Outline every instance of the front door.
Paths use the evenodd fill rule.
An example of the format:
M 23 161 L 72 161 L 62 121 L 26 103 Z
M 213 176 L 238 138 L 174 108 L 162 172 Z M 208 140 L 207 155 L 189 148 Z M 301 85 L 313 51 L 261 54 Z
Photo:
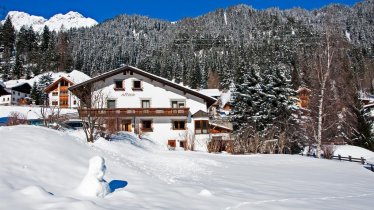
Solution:
M 130 131 L 132 131 L 132 127 L 131 120 L 122 120 L 122 131 L 132 132 Z

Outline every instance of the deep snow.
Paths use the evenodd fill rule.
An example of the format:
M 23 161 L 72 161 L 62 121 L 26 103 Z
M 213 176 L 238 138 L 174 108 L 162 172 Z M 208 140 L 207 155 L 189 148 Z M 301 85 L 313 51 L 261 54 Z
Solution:
M 148 140 L 140 140 L 131 134 L 119 136 L 112 143 L 101 139 L 93 144 L 85 143 L 80 132 L 66 133 L 45 128 L 29 126 L 0 127 L 0 209 L 87 209 L 91 210 L 100 209 L 371 209 L 374 204 L 374 173 L 363 168 L 361 164 L 287 155 L 253 155 L 241 156 L 179 151 L 168 151 Z M 102 198 L 82 196 L 75 190 L 87 172 L 88 160 L 97 155 L 103 157 L 107 168 L 105 177 L 113 192 Z

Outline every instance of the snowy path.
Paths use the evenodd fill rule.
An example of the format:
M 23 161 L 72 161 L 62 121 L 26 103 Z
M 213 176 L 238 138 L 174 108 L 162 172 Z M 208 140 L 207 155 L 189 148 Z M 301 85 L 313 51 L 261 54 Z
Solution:
M 87 144 L 79 138 L 79 133 L 63 133 L 48 129 L 30 126 L 0 127 L 0 209 L 94 209 L 237 209 L 371 209 L 374 204 L 374 174 L 355 163 L 322 160 L 290 155 L 262 155 L 240 156 L 208 154 L 196 152 L 170 151 L 146 141 L 134 144 L 124 141 L 109 142 L 100 140 L 92 144 Z M 74 191 L 86 173 L 89 159 L 97 154 L 105 158 L 107 172 L 104 178 L 109 182 L 113 180 L 121 180 L 126 182 L 127 186 L 118 189 L 104 198 L 94 198 L 81 196 Z

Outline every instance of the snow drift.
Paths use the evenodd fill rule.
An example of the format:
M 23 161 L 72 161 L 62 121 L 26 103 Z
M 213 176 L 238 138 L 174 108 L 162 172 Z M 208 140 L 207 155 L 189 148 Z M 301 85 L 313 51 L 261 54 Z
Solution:
M 216 155 L 197 152 L 173 151 L 164 150 L 149 140 L 141 140 L 130 134 L 122 134 L 114 141 L 110 142 L 100 139 L 93 144 L 87 144 L 81 137 L 80 131 L 65 133 L 45 128 L 29 126 L 0 127 L 0 209 L 12 209 L 23 210 L 36 209 L 87 210 L 106 209 L 110 210 L 127 209 L 323 209 L 372 209 L 374 196 L 373 173 L 356 163 L 344 162 L 287 155 L 250 155 L 246 156 Z M 75 190 L 83 183 L 82 178 L 89 174 L 95 174 L 97 181 L 103 180 L 104 162 L 101 158 L 95 158 L 93 171 L 98 173 L 87 172 L 87 161 L 98 155 L 103 158 L 108 169 L 105 174 L 105 179 L 113 192 L 104 197 L 86 196 Z M 88 190 L 94 192 L 97 196 L 97 190 Z

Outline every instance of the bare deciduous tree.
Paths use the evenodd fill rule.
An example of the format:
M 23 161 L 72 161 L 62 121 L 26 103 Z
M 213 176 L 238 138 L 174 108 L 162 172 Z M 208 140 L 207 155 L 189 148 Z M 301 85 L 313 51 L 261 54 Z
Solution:
M 80 98 L 79 108 L 78 109 L 80 118 L 83 122 L 83 130 L 86 136 L 87 142 L 94 142 L 98 136 L 104 134 L 104 130 L 105 118 L 102 116 L 106 114 L 106 109 L 105 111 L 108 95 L 104 93 L 103 89 L 99 88 L 99 86 L 91 85 L 87 85 L 73 91 L 74 94 Z
M 18 125 L 22 124 L 26 124 L 27 123 L 27 119 L 25 115 L 19 112 L 14 112 L 16 111 L 9 113 L 9 119 L 7 123 L 8 126 Z

